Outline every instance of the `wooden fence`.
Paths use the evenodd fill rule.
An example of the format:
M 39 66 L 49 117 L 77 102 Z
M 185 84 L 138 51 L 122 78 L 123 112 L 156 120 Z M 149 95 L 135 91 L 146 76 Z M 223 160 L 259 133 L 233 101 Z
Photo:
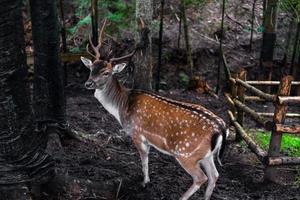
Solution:
M 246 81 L 246 70 L 241 70 L 240 72 L 229 76 L 231 91 L 225 94 L 226 99 L 230 105 L 230 109 L 228 112 L 230 118 L 231 124 L 235 127 L 237 135 L 236 136 L 236 140 L 244 140 L 250 149 L 266 167 L 265 178 L 271 180 L 273 175 L 274 166 L 281 165 L 296 165 L 300 164 L 300 157 L 296 157 L 280 156 L 280 150 L 282 134 L 300 134 L 300 127 L 299 123 L 296 125 L 285 125 L 284 122 L 286 117 L 300 118 L 300 113 L 287 113 L 288 106 L 297 104 L 300 105 L 300 96 L 290 96 L 290 91 L 292 86 L 300 87 L 300 82 L 292 81 L 292 76 L 286 76 L 281 79 L 281 81 Z M 266 130 L 271 132 L 271 137 L 268 150 L 266 151 L 261 148 L 248 134 L 243 127 L 244 119 L 244 115 L 247 115 Z M 268 113 L 258 112 L 246 105 L 248 101 L 255 102 L 272 102 L 275 108 L 274 113 Z M 269 94 L 262 91 L 254 86 L 275 86 L 279 86 L 277 94 Z M 250 96 L 246 95 L 246 90 L 250 93 L 256 96 Z M 272 121 L 267 117 L 273 117 Z

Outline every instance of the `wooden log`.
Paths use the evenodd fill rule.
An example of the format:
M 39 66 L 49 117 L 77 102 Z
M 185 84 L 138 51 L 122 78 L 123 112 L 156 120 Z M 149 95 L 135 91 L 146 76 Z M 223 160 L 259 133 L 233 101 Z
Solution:
M 230 94 L 233 100 L 234 99 L 237 97 L 237 85 L 235 81 L 235 77 L 236 79 L 238 76 L 239 75 L 235 72 L 232 73 L 232 78 L 228 79 L 230 80 L 234 80 L 234 81 L 230 81 Z M 236 112 L 237 114 L 235 107 L 232 107 L 232 110 L 231 110 L 234 115 L 235 116 L 236 116 Z
M 272 133 L 270 141 L 268 153 L 268 157 L 276 157 L 280 156 L 280 152 L 282 135 L 281 132 L 276 131 L 275 127 L 272 131 Z M 285 120 L 285 116 L 287 111 L 287 105 L 276 102 L 275 105 L 275 109 L 273 121 L 274 124 L 283 124 Z M 291 76 L 286 76 L 282 78 L 277 95 L 278 96 L 287 96 L 290 94 L 291 84 L 293 77 Z M 276 177 L 279 176 L 279 171 L 275 168 L 271 166 L 266 167 L 265 175 L 265 179 L 269 181 L 276 182 Z
M 266 163 L 270 166 L 283 165 L 300 165 L 300 157 L 269 157 L 268 159 L 268 163 Z
M 265 102 L 266 100 L 261 98 L 257 96 L 247 96 L 246 94 L 245 99 L 245 101 L 250 101 L 248 102 L 254 101 Z
M 235 117 L 236 115 L 236 108 L 234 103 L 230 95 L 231 94 L 225 93 L 224 92 L 225 98 L 229 104 L 230 105 L 230 109 L 229 109 L 234 115 Z
M 282 133 L 295 134 L 300 134 L 300 126 L 298 125 L 290 125 L 276 124 L 275 126 L 275 130 L 278 132 Z
M 240 102 L 244 104 L 245 102 L 245 88 L 243 86 L 239 85 L 238 84 L 237 91 L 237 96 Z M 240 125 L 243 126 L 244 120 L 244 113 L 243 109 L 238 108 L 237 111 L 237 120 Z M 246 79 L 247 71 L 245 69 L 241 69 L 238 74 L 238 78 L 244 81 L 246 81 Z M 241 141 L 241 139 L 238 134 L 235 141 Z
M 255 121 L 264 127 L 266 130 L 271 131 L 273 128 L 273 122 L 268 120 L 261 116 L 254 110 L 250 108 L 236 99 L 233 99 L 234 104 L 240 109 L 244 111 L 246 113 Z
M 227 101 L 230 105 L 231 106 L 233 106 L 234 108 L 235 105 L 230 95 L 231 94 L 226 93 L 224 94 Z
M 268 85 L 272 86 L 275 85 L 279 85 L 280 83 L 280 81 L 247 81 L 245 82 L 251 85 Z M 300 85 L 300 81 L 292 81 L 292 85 L 298 86 Z
M 244 87 L 252 93 L 253 93 L 258 96 L 268 101 L 274 102 L 276 100 L 275 97 L 276 97 L 275 95 L 271 95 L 266 93 L 243 81 L 237 78 L 235 80 L 231 80 L 232 82 L 234 81 L 238 84 L 242 85 Z
M 266 162 L 267 154 L 267 152 L 260 148 L 248 135 L 243 128 L 236 120 L 231 111 L 228 111 L 228 114 L 230 118 L 231 123 L 233 124 L 236 129 L 238 133 L 246 143 L 251 151 L 256 154 L 256 155 L 261 162 L 264 163 Z
M 284 116 L 291 118 L 300 118 L 300 114 L 296 113 L 286 113 L 286 115 Z M 274 117 L 274 113 L 269 113 L 257 112 L 257 114 L 261 115 L 259 116 L 270 117 Z
M 300 104 L 300 96 L 278 96 L 277 98 L 279 103 L 282 104 Z

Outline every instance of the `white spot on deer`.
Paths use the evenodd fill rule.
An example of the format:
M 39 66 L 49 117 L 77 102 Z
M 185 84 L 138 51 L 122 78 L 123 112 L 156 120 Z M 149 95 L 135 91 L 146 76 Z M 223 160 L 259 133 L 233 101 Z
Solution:
M 192 137 L 196 136 L 195 135 L 194 131 L 192 134 Z
M 188 147 L 191 145 L 188 143 L 185 144 L 187 148 Z

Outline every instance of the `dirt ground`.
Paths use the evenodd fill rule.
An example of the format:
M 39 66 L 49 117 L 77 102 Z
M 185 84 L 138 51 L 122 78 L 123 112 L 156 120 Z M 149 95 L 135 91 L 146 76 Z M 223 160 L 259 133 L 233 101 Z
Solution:
M 107 192 L 102 188 L 96 189 L 92 192 L 80 189 L 53 197 L 44 192 L 45 199 L 58 199 L 62 200 L 85 199 L 156 200 L 176 200 L 192 185 L 192 179 L 179 165 L 174 158 L 165 155 L 152 148 L 150 152 L 149 168 L 151 182 L 145 189 L 140 185 L 143 178 L 140 159 L 137 152 L 130 139 L 122 130 L 117 122 L 100 104 L 93 96 L 93 93 L 84 89 L 83 84 L 87 77 L 87 69 L 78 69 L 79 63 L 74 63 L 68 67 L 70 74 L 66 91 L 67 97 L 67 115 L 70 126 L 77 130 L 90 134 L 97 134 L 99 139 L 96 143 L 80 142 L 76 139 L 66 138 L 62 141 L 64 151 L 62 155 L 57 155 L 57 170 L 62 171 L 73 177 L 83 180 L 112 186 Z M 300 186 L 294 183 L 298 168 L 281 167 L 282 175 L 282 184 L 263 183 L 263 173 L 264 167 L 251 152 L 247 149 L 243 143 L 236 143 L 232 141 L 233 129 L 231 129 L 231 134 L 223 160 L 224 167 L 217 166 L 220 176 L 211 200 L 248 200 L 252 199 L 263 200 L 300 200 Z M 172 98 L 201 104 L 220 116 L 228 123 L 226 112 L 228 108 L 221 93 L 218 100 L 204 94 L 200 94 L 190 91 L 184 91 L 180 85 L 179 71 L 186 66 L 182 52 L 177 49 L 175 33 L 178 25 L 172 6 L 166 12 L 166 33 L 164 37 L 164 67 L 162 71 L 162 81 L 165 82 L 166 87 L 162 94 Z M 202 13 L 192 8 L 188 11 L 192 44 L 194 60 L 196 65 L 196 71 L 207 80 L 213 88 L 216 84 L 216 75 L 218 59 L 218 43 L 214 37 L 214 33 L 218 31 L 220 15 L 220 7 L 210 3 Z M 249 79 L 255 78 L 255 70 L 251 70 L 256 66 L 261 42 L 261 33 L 254 32 L 254 38 L 253 51 L 249 53 L 246 48 L 249 37 L 249 31 L 245 31 L 249 25 L 251 7 L 252 3 L 244 0 L 238 3 L 231 1 L 227 11 L 226 25 L 227 31 L 224 48 L 229 63 L 233 68 L 242 66 L 250 70 Z M 195 194 L 190 200 L 203 199 L 206 184 Z M 255 19 L 255 30 L 259 27 L 261 17 L 258 13 Z M 279 37 L 279 42 L 286 32 L 282 31 Z M 261 8 L 260 3 L 256 8 L 257 13 Z M 284 15 L 280 15 L 280 20 L 284 20 Z
M 152 148 L 150 152 L 150 158 L 149 163 L 151 183 L 144 188 L 140 185 L 143 178 L 140 159 L 138 153 L 132 143 L 130 138 L 124 134 L 117 122 L 111 115 L 106 112 L 93 96 L 93 94 L 83 89 L 83 80 L 79 78 L 76 83 L 69 86 L 67 90 L 68 101 L 67 106 L 67 110 L 69 122 L 73 128 L 83 131 L 89 134 L 98 134 L 99 141 L 95 143 L 86 143 L 80 142 L 74 139 L 67 138 L 63 140 L 63 147 L 64 151 L 63 156 L 59 156 L 57 167 L 58 170 L 67 172 L 67 174 L 78 179 L 112 185 L 110 192 L 103 192 L 102 188 L 96 189 L 92 192 L 87 192 L 84 190 L 75 190 L 65 194 L 61 194 L 56 197 L 46 195 L 47 199 L 106 199 L 139 200 L 153 200 L 157 199 L 174 200 L 179 198 L 188 188 L 192 183 L 192 179 L 179 165 L 174 158 L 165 155 Z M 241 143 L 234 143 L 230 138 L 223 160 L 224 167 L 217 166 L 220 176 L 211 199 L 245 200 L 250 199 L 273 200 L 296 200 L 300 199 L 300 188 L 292 180 L 297 171 L 293 168 L 284 167 L 282 177 L 290 182 L 283 184 L 267 184 L 263 182 L 263 167 L 252 153 Z M 223 99 L 218 100 L 205 95 L 201 95 L 191 92 L 182 92 L 182 90 L 173 90 L 164 95 L 178 99 L 200 103 L 210 109 L 223 118 L 228 122 L 225 113 L 227 107 Z M 205 186 L 204 186 L 190 199 L 203 199 Z

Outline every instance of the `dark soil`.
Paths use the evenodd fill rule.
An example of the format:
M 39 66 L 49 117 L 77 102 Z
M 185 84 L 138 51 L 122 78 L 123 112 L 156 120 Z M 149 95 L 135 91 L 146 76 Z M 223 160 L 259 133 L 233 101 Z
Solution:
M 140 200 L 165 199 L 172 200 L 178 199 L 189 187 L 192 183 L 192 179 L 180 166 L 174 159 L 159 152 L 152 148 L 150 154 L 149 166 L 151 183 L 144 189 L 141 184 L 143 178 L 140 159 L 138 153 L 133 145 L 129 136 L 126 136 L 117 122 L 100 104 L 93 96 L 91 92 L 86 91 L 83 87 L 84 77 L 80 78 L 72 78 L 71 83 L 67 88 L 67 112 L 69 123 L 73 128 L 89 134 L 93 134 L 98 133 L 99 142 L 93 143 L 86 143 L 68 138 L 63 139 L 63 144 L 64 154 L 58 156 L 57 170 L 66 173 L 70 176 L 79 179 L 111 186 L 109 192 L 100 187 L 88 192 L 83 189 L 71 190 L 66 193 L 55 196 L 44 193 L 45 199 L 59 199 L 63 200 L 76 199 L 109 199 Z M 236 143 L 229 141 L 223 160 L 224 167 L 217 166 L 220 176 L 213 194 L 212 199 L 262 199 L 271 200 L 275 199 L 282 200 L 295 199 L 300 199 L 299 185 L 294 184 L 293 179 L 297 172 L 295 168 L 291 168 L 285 167 L 282 171 L 283 182 L 290 182 L 286 184 L 263 183 L 263 171 L 264 167 L 248 149 L 241 143 Z M 165 95 L 176 99 L 199 103 L 210 109 L 223 118 L 228 121 L 226 114 L 227 107 L 222 97 L 218 100 L 206 95 L 200 95 L 193 92 L 185 92 L 182 90 L 171 90 Z M 206 185 L 205 185 L 190 199 L 202 199 L 203 197 Z M 233 134 L 231 130 L 231 139 Z

